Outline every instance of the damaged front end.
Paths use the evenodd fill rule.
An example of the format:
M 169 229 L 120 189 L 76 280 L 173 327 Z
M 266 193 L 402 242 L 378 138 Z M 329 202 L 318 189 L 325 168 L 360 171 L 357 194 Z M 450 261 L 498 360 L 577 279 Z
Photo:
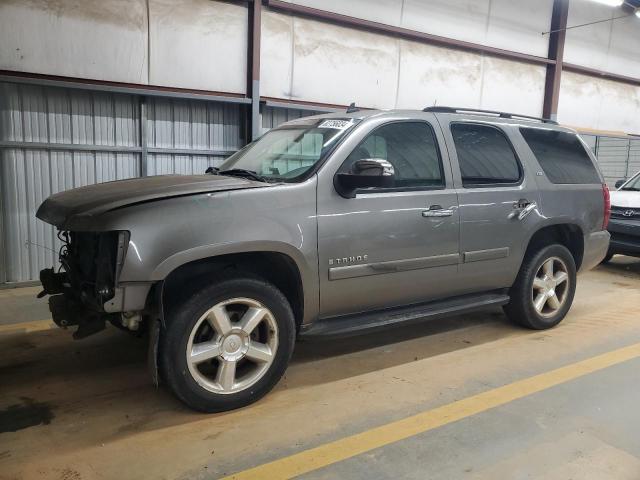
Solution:
M 71 232 L 63 231 L 58 234 L 63 243 L 59 256 L 61 267 L 57 273 L 52 268 L 40 271 L 40 279 L 44 290 L 37 297 L 50 295 L 49 306 L 53 320 L 59 327 L 66 328 L 72 326 L 78 327 L 73 336 L 79 340 L 104 329 L 107 321 L 121 328 L 137 331 L 142 317 L 138 314 L 124 314 L 108 311 L 108 303 L 116 296 L 118 275 L 122 267 L 129 234 L 124 231 L 100 232 Z

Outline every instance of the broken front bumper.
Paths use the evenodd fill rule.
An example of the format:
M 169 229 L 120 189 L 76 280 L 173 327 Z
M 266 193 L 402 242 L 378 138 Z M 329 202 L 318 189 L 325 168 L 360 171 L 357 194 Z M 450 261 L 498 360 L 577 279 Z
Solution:
M 146 304 L 146 300 L 152 284 L 148 283 L 120 284 L 118 279 L 125 255 L 129 232 L 113 231 L 96 233 L 86 232 L 61 232 L 60 237 L 64 242 L 60 256 L 61 269 L 56 273 L 52 268 L 40 271 L 40 279 L 44 289 L 39 296 L 50 295 L 49 306 L 54 322 L 61 327 L 79 326 L 74 334 L 74 338 L 83 338 L 104 329 L 107 320 L 116 326 L 131 330 L 138 330 Z

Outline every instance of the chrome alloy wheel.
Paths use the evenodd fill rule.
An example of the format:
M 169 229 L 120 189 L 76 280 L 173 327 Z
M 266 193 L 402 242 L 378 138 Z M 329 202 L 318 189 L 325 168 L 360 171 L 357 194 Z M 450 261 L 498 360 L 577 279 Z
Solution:
M 563 260 L 557 257 L 553 257 L 546 260 L 539 268 L 534 278 L 532 290 L 532 299 L 533 305 L 538 314 L 544 317 L 551 317 L 557 313 L 562 307 L 566 301 L 569 291 L 570 281 L 567 267 Z
M 274 317 L 270 310 L 256 300 L 245 298 L 233 298 L 216 304 L 201 316 L 192 329 L 186 349 L 187 363 L 191 375 L 198 384 L 209 391 L 221 394 L 231 394 L 244 390 L 259 381 L 273 363 L 278 346 L 278 328 Z

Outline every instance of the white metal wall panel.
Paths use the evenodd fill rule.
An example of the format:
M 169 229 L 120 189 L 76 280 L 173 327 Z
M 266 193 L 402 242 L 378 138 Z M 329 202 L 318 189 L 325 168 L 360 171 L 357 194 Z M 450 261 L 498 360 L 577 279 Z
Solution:
M 396 108 L 418 109 L 430 105 L 448 105 L 509 111 L 537 116 L 541 115 L 544 92 L 545 68 L 525 63 L 512 61 L 408 41 L 401 41 L 398 94 Z
M 473 53 L 443 48 L 410 41 L 402 41 L 400 55 L 400 70 L 397 101 L 397 108 L 417 109 L 433 105 L 442 105 L 463 106 L 475 108 L 481 108 L 482 73 L 482 56 Z
M 399 26 L 413 30 L 539 56 L 547 56 L 548 38 L 540 33 L 549 29 L 553 0 L 414 0 L 287 0 L 293 3 L 395 26 Z
M 541 115 L 544 91 L 545 71 L 544 67 L 414 42 L 270 12 L 265 17 L 263 35 L 262 87 L 264 96 L 308 100 L 336 104 L 348 104 L 353 101 L 362 106 L 385 109 L 396 108 L 420 108 L 434 104 L 496 109 L 534 115 Z
M 629 14 L 628 18 L 617 19 L 610 22 L 603 22 L 572 29 L 567 31 L 563 61 L 636 78 L 640 77 L 640 56 L 637 49 L 640 44 L 640 30 L 637 17 Z M 579 25 L 625 15 L 622 10 L 591 2 L 572 0 L 569 9 L 568 26 Z
M 481 108 L 511 112 L 535 116 L 542 116 L 542 108 L 544 97 L 544 90 L 546 71 L 545 67 L 491 57 L 483 57 L 483 75 L 481 99 Z
M 262 90 L 264 96 L 310 100 L 333 104 L 348 104 L 354 101 L 359 104 L 379 108 L 392 108 L 395 103 L 398 71 L 398 39 L 295 17 L 287 21 L 287 15 L 269 14 L 273 21 L 266 22 L 263 37 L 266 46 L 262 58 L 263 75 Z M 283 67 L 289 65 L 289 73 Z M 276 21 L 278 17 L 283 21 Z
M 293 54 L 293 25 L 294 17 L 275 13 L 265 9 L 262 14 L 261 57 L 261 75 L 260 86 L 262 95 L 277 98 L 292 98 Z
M 149 0 L 150 24 L 150 84 L 215 91 L 242 93 L 246 92 L 247 36 L 248 28 L 247 7 L 241 3 L 237 5 L 228 2 L 205 0 Z
M 139 83 L 148 83 L 146 0 L 84 0 L 28 1 L 9 0 L 0 2 L 0 69 L 95 79 Z
M 564 70 L 561 81 L 558 116 L 558 120 L 562 123 L 579 127 L 628 133 L 640 133 L 640 87 L 570 72 Z
M 351 0 L 347 1 L 341 0 L 286 0 L 290 3 L 333 12 L 349 16 L 368 20 L 390 25 L 399 26 L 402 20 L 403 5 L 407 0 Z

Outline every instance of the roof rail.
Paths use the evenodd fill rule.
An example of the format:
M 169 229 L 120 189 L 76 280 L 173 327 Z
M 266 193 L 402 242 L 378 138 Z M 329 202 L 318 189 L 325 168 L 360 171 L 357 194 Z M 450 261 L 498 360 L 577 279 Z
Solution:
M 485 114 L 497 116 L 500 118 L 514 119 L 522 119 L 533 120 L 556 125 L 558 124 L 558 122 L 550 119 L 512 113 L 498 111 L 469 108 L 465 108 L 441 106 L 433 106 L 431 107 L 427 107 L 423 109 L 424 112 L 441 113 L 458 113 Z

